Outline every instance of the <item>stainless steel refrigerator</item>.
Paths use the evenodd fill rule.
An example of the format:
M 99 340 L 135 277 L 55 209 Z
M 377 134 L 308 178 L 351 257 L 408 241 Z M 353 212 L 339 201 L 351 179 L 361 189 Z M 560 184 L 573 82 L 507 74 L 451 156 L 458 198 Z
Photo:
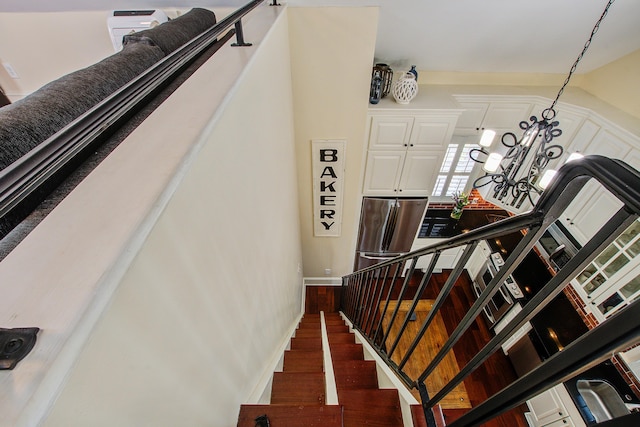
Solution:
M 354 268 L 356 270 L 381 262 L 410 251 L 418 230 L 423 220 L 428 202 L 428 198 L 386 198 L 364 197 L 362 204 L 359 231 Z

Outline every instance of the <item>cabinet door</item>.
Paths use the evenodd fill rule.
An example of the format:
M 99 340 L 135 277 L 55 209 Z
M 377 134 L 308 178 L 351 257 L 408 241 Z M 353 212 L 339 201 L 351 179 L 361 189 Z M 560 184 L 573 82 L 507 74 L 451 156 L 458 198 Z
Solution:
M 545 427 L 575 427 L 577 426 L 570 417 L 565 417 L 567 418 L 560 419 L 545 425 Z
M 430 195 L 433 189 L 435 175 L 439 168 L 442 161 L 442 153 L 438 152 L 414 152 L 408 151 L 401 174 L 398 193 L 404 196 L 426 196 Z
M 398 184 L 400 180 L 400 175 L 406 154 L 406 151 L 369 151 L 367 161 L 363 192 L 366 195 L 370 195 L 387 196 L 396 194 L 398 189 Z
M 457 116 L 434 115 L 426 117 L 416 117 L 412 129 L 409 144 L 409 150 L 444 150 L 451 139 L 457 118 Z
M 462 131 L 474 132 L 481 127 L 485 115 L 489 107 L 489 102 L 459 102 L 459 104 L 464 110 L 457 122 L 457 130 Z
M 595 181 L 589 181 L 574 200 L 560 217 L 562 223 L 580 243 L 584 244 L 597 230 L 601 228 L 622 205 L 615 197 Z M 624 140 L 607 129 L 600 129 L 591 142 L 584 150 L 584 155 L 597 154 L 616 159 L 624 159 L 631 150 L 631 143 Z
M 536 426 L 544 426 L 567 417 L 567 412 L 559 395 L 556 391 L 554 387 L 542 393 L 527 401 L 527 405 L 533 415 Z
M 413 117 L 381 116 L 373 116 L 371 122 L 371 131 L 369 139 L 369 148 L 375 150 L 394 150 L 407 149 L 413 122 Z
M 482 125 L 485 129 L 504 130 L 509 130 L 513 132 L 520 132 L 519 123 L 522 121 L 528 121 L 532 107 L 531 103 L 525 102 L 492 102 L 486 112 Z

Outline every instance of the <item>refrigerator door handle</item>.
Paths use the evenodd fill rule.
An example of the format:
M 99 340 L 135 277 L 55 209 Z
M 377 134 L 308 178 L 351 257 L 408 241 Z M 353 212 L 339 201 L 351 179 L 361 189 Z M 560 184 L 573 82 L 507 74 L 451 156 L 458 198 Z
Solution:
M 360 257 L 363 258 L 371 260 L 389 260 L 398 256 L 402 255 L 404 254 L 396 254 L 389 256 L 378 256 L 362 254 L 361 252 Z
M 382 247 L 383 251 L 388 251 L 396 229 L 398 213 L 398 207 L 399 203 L 396 201 L 391 204 L 388 218 L 385 227 L 384 235 L 382 243 Z

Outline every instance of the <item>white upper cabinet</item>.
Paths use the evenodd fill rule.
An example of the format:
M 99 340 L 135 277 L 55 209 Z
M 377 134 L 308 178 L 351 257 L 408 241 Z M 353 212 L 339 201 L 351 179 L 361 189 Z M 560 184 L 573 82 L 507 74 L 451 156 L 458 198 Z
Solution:
M 382 110 L 371 114 L 369 118 L 368 148 L 363 189 L 363 194 L 375 196 L 429 196 L 434 186 L 437 171 L 440 166 L 448 143 L 451 139 L 458 116 L 458 112 L 431 112 L 416 110 L 404 112 L 400 115 L 395 110 Z
M 583 188 L 577 196 L 567 208 L 560 219 L 563 224 L 580 243 L 584 244 L 607 222 L 616 211 L 622 207 L 622 203 L 596 181 L 590 181 Z M 590 142 L 579 151 L 586 155 L 591 154 L 597 154 L 616 159 L 626 160 L 627 156 L 634 153 L 633 146 L 633 141 L 627 139 L 622 135 L 610 129 L 600 127 Z M 589 135 L 597 126 L 588 125 Z M 574 144 L 570 144 L 569 149 L 574 148 Z M 576 141 L 576 145 L 582 143 L 582 141 Z
M 456 124 L 457 115 L 435 114 L 427 115 L 414 114 L 401 116 L 391 115 L 375 115 L 370 118 L 371 122 L 369 141 L 368 146 L 370 150 L 395 150 L 402 149 L 425 150 L 441 150 L 450 140 Z
M 437 114 L 433 113 L 427 116 L 415 116 L 408 147 L 418 150 L 434 150 L 438 151 L 444 149 L 451 139 L 457 122 L 457 115 Z
M 371 118 L 371 123 L 369 145 L 369 150 L 394 150 L 407 149 L 413 124 L 413 117 L 380 117 L 376 116 Z
M 461 135 L 478 133 L 481 129 L 491 129 L 496 131 L 498 135 L 510 131 L 516 133 L 519 129 L 519 123 L 524 120 L 528 120 L 532 109 L 532 102 L 529 100 L 518 100 L 513 97 L 496 97 L 454 96 L 463 110 L 456 128 L 456 133 Z
M 398 187 L 398 194 L 404 196 L 426 196 L 430 195 L 435 183 L 435 175 L 442 161 L 442 153 L 435 151 L 416 151 L 408 153 L 405 159 Z

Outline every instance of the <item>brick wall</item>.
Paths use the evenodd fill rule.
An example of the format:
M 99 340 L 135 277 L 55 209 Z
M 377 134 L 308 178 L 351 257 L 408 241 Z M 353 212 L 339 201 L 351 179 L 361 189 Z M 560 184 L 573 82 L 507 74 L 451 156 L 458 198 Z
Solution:
M 471 202 L 469 205 L 465 206 L 464 210 L 503 210 L 503 209 L 483 199 L 477 189 L 473 189 L 470 193 L 469 198 Z M 450 202 L 438 202 L 430 203 L 429 206 L 430 209 L 451 209 L 455 206 L 453 200 Z

